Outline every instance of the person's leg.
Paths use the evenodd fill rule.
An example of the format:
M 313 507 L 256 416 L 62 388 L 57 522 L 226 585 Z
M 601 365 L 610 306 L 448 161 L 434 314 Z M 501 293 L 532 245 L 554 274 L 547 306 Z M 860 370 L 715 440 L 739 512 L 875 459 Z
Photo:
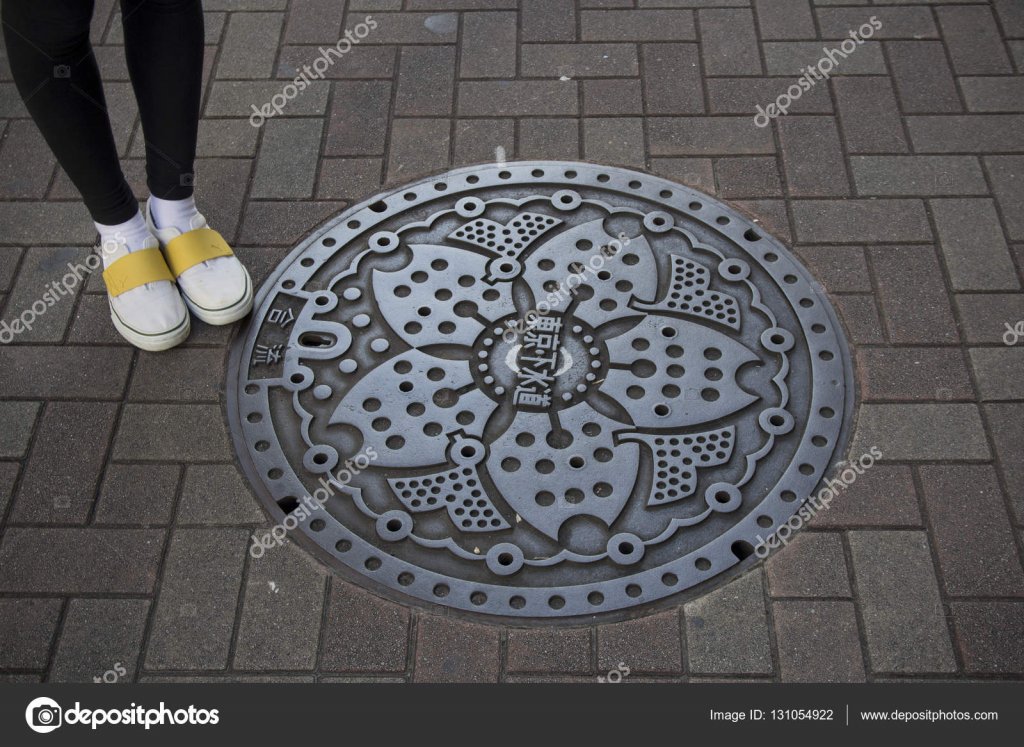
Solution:
M 139 107 L 145 144 L 147 180 L 151 195 L 161 201 L 183 201 L 193 196 L 193 175 L 202 82 L 204 45 L 204 21 L 200 0 L 120 0 L 128 69 Z
M 93 10 L 93 0 L 2 0 L 3 31 L 14 81 L 25 105 L 60 164 L 79 191 L 95 222 L 110 225 L 123 224 L 138 215 L 138 204 L 122 173 L 108 115 L 98 67 L 89 40 L 89 26 Z
M 128 68 L 139 106 L 146 147 L 147 177 L 151 195 L 146 212 L 150 227 L 163 246 L 173 268 L 176 249 L 171 243 L 189 232 L 199 232 L 181 240 L 193 248 L 184 255 L 209 257 L 181 269 L 176 279 L 186 304 L 197 317 L 211 324 L 228 324 L 247 314 L 252 304 L 253 292 L 250 277 L 222 238 L 208 227 L 204 216 L 197 210 L 193 196 L 193 173 L 201 93 L 204 40 L 202 7 L 199 0 L 121 0 Z
M 143 349 L 160 350 L 178 344 L 188 336 L 189 316 L 174 282 L 156 277 L 169 276 L 153 235 L 122 172 L 110 123 L 98 68 L 89 40 L 93 0 L 2 0 L 3 30 L 13 78 L 28 110 L 60 164 L 80 192 L 98 230 L 113 323 L 125 338 Z

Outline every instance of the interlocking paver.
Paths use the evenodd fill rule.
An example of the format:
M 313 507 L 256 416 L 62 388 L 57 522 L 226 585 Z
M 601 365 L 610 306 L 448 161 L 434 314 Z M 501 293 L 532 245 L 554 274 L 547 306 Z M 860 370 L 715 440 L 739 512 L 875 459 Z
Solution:
M 845 459 L 878 445 L 884 454 L 769 561 L 710 594 L 641 618 L 545 628 L 495 624 L 414 610 L 332 575 L 289 541 L 256 560 L 246 550 L 271 524 L 234 463 L 220 404 L 224 351 L 234 330 L 195 323 L 187 345 L 159 356 L 135 351 L 113 330 L 100 273 L 88 274 L 0 353 L 0 623 L 0 681 L 92 681 L 96 676 L 151 681 L 594 681 L 628 666 L 630 681 L 726 680 L 853 681 L 898 676 L 1006 678 L 1024 674 L 1018 645 L 1024 619 L 1020 552 L 1024 519 L 1024 340 L 1006 345 L 1024 319 L 1024 89 L 1024 10 L 1017 0 L 919 0 L 872 4 L 854 0 L 206 0 L 205 105 L 198 136 L 197 202 L 260 283 L 296 242 L 332 214 L 389 186 L 454 166 L 519 159 L 586 159 L 646 169 L 724 199 L 795 249 L 827 291 L 853 343 L 859 388 L 857 431 Z M 88 252 L 96 233 L 73 185 L 46 148 L 0 64 L 0 320 L 11 321 Z M 91 32 L 126 178 L 145 197 L 145 145 L 127 72 L 117 2 L 101 0 Z M 764 128 L 753 117 L 831 50 L 833 69 Z M 378 25 L 293 97 L 288 86 L 367 15 Z M 846 57 L 833 50 L 874 14 L 883 25 Z

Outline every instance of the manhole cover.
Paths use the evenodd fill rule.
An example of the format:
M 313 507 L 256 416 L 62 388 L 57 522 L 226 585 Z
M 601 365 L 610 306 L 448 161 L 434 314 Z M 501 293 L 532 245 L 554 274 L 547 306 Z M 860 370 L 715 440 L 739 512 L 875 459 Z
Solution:
M 589 615 L 641 605 L 705 583 L 749 557 L 756 542 L 791 517 L 813 491 L 844 441 L 853 397 L 848 351 L 833 311 L 807 272 L 783 246 L 741 215 L 700 193 L 649 175 L 580 163 L 537 162 L 470 167 L 412 185 L 349 210 L 297 247 L 264 286 L 248 333 L 236 341 L 230 373 L 230 419 L 242 465 L 275 519 L 311 541 L 329 564 L 420 600 L 493 615 L 531 617 Z

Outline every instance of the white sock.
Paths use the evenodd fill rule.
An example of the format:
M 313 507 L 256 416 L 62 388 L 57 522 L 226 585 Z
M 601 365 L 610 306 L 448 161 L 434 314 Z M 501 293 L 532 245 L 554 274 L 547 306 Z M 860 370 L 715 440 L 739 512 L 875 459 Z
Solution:
M 151 240 L 152 235 L 141 212 L 137 211 L 134 217 L 123 223 L 114 225 L 109 225 L 94 223 L 100 235 L 100 245 L 104 268 L 108 267 L 112 262 L 130 252 L 155 246 Z
M 194 220 L 199 214 L 192 196 L 179 200 L 166 200 L 151 196 L 149 200 L 149 208 L 154 224 L 161 229 L 172 227 L 183 233 L 189 232 L 195 228 Z

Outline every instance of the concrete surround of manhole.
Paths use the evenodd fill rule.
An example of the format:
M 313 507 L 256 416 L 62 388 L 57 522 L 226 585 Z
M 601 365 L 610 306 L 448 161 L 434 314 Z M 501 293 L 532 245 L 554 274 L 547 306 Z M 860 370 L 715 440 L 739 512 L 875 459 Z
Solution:
M 402 599 L 500 617 L 571 618 L 621 612 L 683 593 L 702 593 L 754 559 L 752 548 L 795 514 L 845 449 L 855 399 L 850 354 L 835 313 L 812 277 L 785 247 L 739 213 L 699 192 L 646 174 L 585 163 L 520 162 L 464 168 L 404 187 L 349 209 L 297 246 L 263 285 L 248 329 L 234 341 L 228 376 L 229 421 L 242 467 L 274 521 L 295 524 L 295 534 L 324 561 L 350 578 Z

